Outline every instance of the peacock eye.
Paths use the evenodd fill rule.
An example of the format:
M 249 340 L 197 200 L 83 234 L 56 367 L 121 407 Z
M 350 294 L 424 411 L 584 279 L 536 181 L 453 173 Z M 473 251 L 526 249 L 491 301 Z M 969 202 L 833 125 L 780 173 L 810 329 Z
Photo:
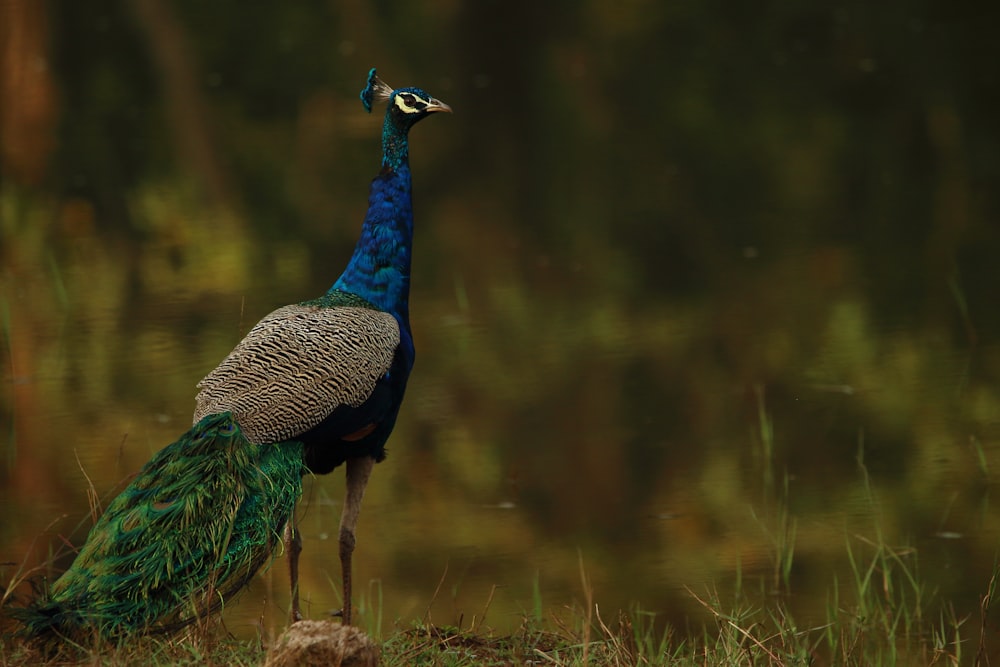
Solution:
M 395 99 L 395 105 L 398 110 L 407 114 L 421 113 L 427 108 L 427 102 L 417 95 L 409 92 L 399 92 Z

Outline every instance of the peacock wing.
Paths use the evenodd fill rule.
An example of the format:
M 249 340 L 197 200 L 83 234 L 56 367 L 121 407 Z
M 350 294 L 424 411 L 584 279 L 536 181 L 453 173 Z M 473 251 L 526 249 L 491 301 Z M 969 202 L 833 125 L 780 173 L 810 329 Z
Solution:
M 370 396 L 378 380 L 388 372 L 400 341 L 399 323 L 391 314 L 359 306 L 326 307 L 308 304 L 297 304 L 279 308 L 261 320 L 220 364 L 199 383 L 200 391 L 196 398 L 195 423 L 210 414 L 231 412 L 247 438 L 254 443 L 276 442 L 296 437 L 320 423 L 340 405 L 359 406 Z

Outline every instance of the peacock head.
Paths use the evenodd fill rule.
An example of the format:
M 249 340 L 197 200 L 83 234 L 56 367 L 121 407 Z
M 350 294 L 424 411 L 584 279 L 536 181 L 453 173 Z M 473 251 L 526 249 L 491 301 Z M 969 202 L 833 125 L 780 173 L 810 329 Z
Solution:
M 361 93 L 361 99 L 366 110 L 370 113 L 374 102 L 387 102 L 386 125 L 404 134 L 417 122 L 433 113 L 453 111 L 450 106 L 428 94 L 420 88 L 410 87 L 394 89 L 377 77 L 375 67 L 369 71 L 367 84 Z

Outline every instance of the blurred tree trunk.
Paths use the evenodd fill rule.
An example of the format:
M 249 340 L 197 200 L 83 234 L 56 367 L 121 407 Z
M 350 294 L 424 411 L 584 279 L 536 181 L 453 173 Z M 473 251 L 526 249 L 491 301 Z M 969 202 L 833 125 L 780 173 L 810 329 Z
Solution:
M 239 201 L 231 185 L 228 172 L 220 158 L 207 106 L 204 102 L 199 85 L 198 67 L 182 26 L 176 18 L 169 3 L 158 0 L 133 0 L 131 5 L 140 27 L 148 36 L 151 55 L 161 75 L 161 89 L 179 153 L 179 161 L 205 186 L 205 193 L 215 204 L 238 211 Z
M 46 3 L 29 0 L 6 0 L 0 3 L 0 185 L 15 183 L 32 186 L 40 185 L 45 178 L 50 156 L 55 147 L 55 130 L 58 114 L 58 102 L 49 64 L 49 27 Z M 40 394 L 36 371 L 36 337 L 30 302 L 20 296 L 31 279 L 20 273 L 26 269 L 8 242 L 0 245 L 0 369 L 0 381 L 8 386 L 0 395 L 6 405 L 0 412 L 4 426 L 2 437 L 10 439 L 0 444 L 0 475 L 5 491 L 4 498 L 25 499 L 29 503 L 45 506 L 62 497 L 63 488 L 53 477 L 50 465 L 33 445 L 45 435 L 44 401 Z M 37 532 L 25 532 L 10 553 L 25 553 Z M 22 521 L 23 513 L 10 517 L 10 522 Z M 14 227 L 4 226 L 4 232 L 14 233 Z
M 45 176 L 49 156 L 55 147 L 55 128 L 58 113 L 55 87 L 52 82 L 49 55 L 49 28 L 46 3 L 29 0 L 6 0 L 0 3 L 0 126 L 0 177 L 31 185 L 37 185 Z

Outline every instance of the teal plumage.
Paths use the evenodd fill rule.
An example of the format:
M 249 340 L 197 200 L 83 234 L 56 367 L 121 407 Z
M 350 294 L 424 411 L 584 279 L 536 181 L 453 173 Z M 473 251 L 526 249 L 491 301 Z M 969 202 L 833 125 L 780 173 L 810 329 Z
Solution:
M 80 640 L 94 628 L 105 637 L 178 628 L 213 610 L 241 588 L 270 557 L 301 492 L 302 444 L 294 441 L 256 446 L 245 438 L 229 413 L 207 416 L 175 442 L 157 453 L 108 507 L 94 527 L 72 566 L 54 583 L 44 599 L 19 613 L 29 635 L 54 634 Z
M 369 112 L 375 100 L 387 103 L 382 139 L 382 169 L 371 185 L 369 207 L 355 251 L 343 273 L 324 296 L 278 309 L 261 320 L 214 371 L 201 380 L 192 428 L 151 460 L 97 521 L 71 567 L 36 602 L 14 612 L 28 636 L 81 639 L 94 635 L 115 640 L 137 632 L 171 631 L 208 614 L 241 589 L 284 540 L 288 553 L 292 592 L 291 619 L 298 620 L 297 560 L 301 547 L 293 521 L 303 473 L 325 474 L 346 462 L 347 490 L 338 538 L 344 590 L 343 622 L 351 623 L 351 563 L 360 504 L 373 464 L 385 457 L 385 444 L 394 426 L 414 358 L 408 302 L 413 225 L 408 147 L 408 131 L 424 116 L 451 108 L 417 88 L 392 89 L 379 80 L 372 69 L 361 99 Z

